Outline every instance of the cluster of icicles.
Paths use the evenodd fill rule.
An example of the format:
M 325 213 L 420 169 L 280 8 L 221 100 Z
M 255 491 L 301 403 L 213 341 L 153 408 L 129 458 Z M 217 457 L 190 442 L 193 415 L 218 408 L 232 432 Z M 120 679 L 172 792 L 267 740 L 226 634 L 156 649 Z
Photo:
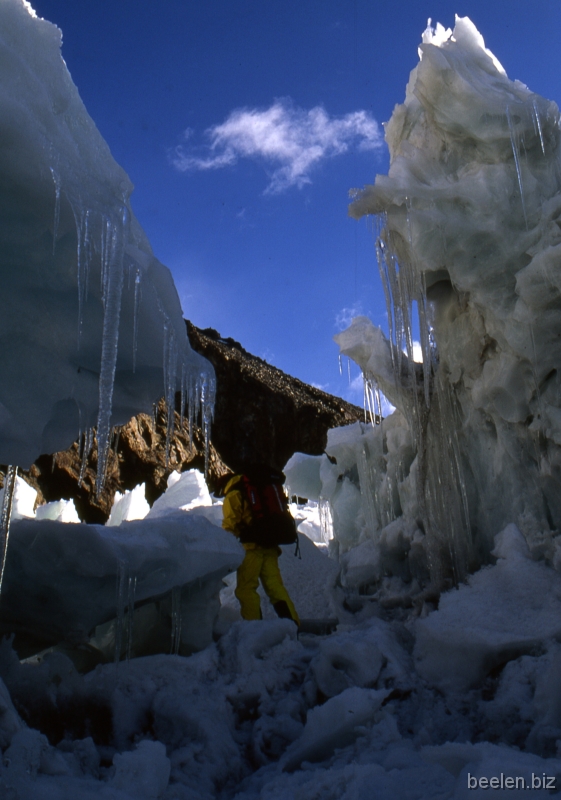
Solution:
M 126 565 L 121 562 L 116 587 L 116 606 L 114 656 L 114 662 L 116 667 L 123 657 L 127 662 L 131 659 L 133 652 L 134 616 L 137 577 L 130 574 Z M 171 591 L 171 629 L 170 654 L 177 655 L 180 649 L 182 620 L 181 607 L 181 600 L 182 586 L 174 586 Z
M 74 214 L 77 239 L 77 281 L 78 299 L 77 348 L 79 352 L 82 338 L 84 309 L 87 301 L 95 250 L 99 256 L 100 287 L 103 315 L 97 425 L 78 430 L 81 458 L 79 486 L 83 480 L 95 437 L 97 441 L 97 465 L 96 494 L 100 495 L 104 487 L 111 444 L 118 445 L 118 430 L 111 425 L 114 380 L 118 355 L 121 303 L 124 287 L 134 291 L 132 371 L 136 372 L 138 332 L 138 315 L 143 283 L 147 279 L 141 267 L 126 255 L 125 249 L 129 238 L 130 215 L 126 196 L 117 212 L 111 216 L 106 211 L 97 214 L 90 209 L 84 211 L 80 202 L 68 198 Z M 182 345 L 177 342 L 173 325 L 155 294 L 163 324 L 163 393 L 167 416 L 166 444 L 165 451 L 167 465 L 175 421 L 175 398 L 178 387 L 181 395 L 180 425 L 183 425 L 185 408 L 188 409 L 189 441 L 193 442 L 193 428 L 200 414 L 205 450 L 205 475 L 208 470 L 210 433 L 215 397 L 215 380 L 205 372 L 194 370 Z M 5 489 L 0 521 L 0 589 L 1 593 L 8 547 L 11 513 L 18 466 L 10 465 L 4 483 Z M 51 167 L 55 193 L 53 233 L 53 254 L 55 253 L 60 217 L 61 179 L 57 171 Z M 128 595 L 134 605 L 134 587 L 128 586 Z M 116 593 L 120 603 L 123 590 L 120 584 Z M 178 640 L 177 630 L 173 635 Z

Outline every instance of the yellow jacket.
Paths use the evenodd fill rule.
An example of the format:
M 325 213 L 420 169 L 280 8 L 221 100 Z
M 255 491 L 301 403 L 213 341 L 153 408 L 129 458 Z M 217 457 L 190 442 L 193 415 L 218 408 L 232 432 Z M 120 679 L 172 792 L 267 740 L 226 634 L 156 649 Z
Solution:
M 223 503 L 223 518 L 222 527 L 231 532 L 238 538 L 240 537 L 240 524 L 249 525 L 252 520 L 251 511 L 242 494 L 241 488 L 235 489 L 236 484 L 241 483 L 242 475 L 235 475 L 230 480 L 224 489 L 225 495 Z M 254 543 L 242 543 L 245 550 L 257 549 L 258 545 Z

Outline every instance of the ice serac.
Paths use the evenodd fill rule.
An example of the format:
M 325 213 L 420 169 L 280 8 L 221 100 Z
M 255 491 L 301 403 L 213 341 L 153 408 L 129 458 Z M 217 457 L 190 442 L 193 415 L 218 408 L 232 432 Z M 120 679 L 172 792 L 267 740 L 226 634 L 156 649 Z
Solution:
M 533 552 L 553 556 L 551 533 L 561 529 L 561 188 L 559 111 L 557 105 L 535 94 L 520 82 L 509 79 L 469 19 L 457 17 L 454 31 L 428 28 L 419 49 L 420 62 L 411 74 L 404 103 L 396 107 L 385 131 L 391 157 L 389 173 L 355 194 L 350 210 L 352 216 L 375 215 L 378 224 L 377 257 L 387 301 L 389 340 L 361 317 L 337 338 L 342 351 L 359 361 L 367 377 L 379 384 L 408 420 L 416 452 L 417 516 L 425 529 L 432 578 L 438 583 L 450 576 L 459 581 L 471 567 L 488 559 L 493 535 L 511 521 L 521 529 Z M 423 357 L 422 365 L 413 360 L 413 330 L 417 322 Z
M 170 401 L 181 387 L 194 407 L 203 395 L 207 401 L 206 420 L 212 401 L 213 369 L 205 359 L 190 351 L 179 301 L 170 272 L 156 258 L 129 204 L 133 184 L 115 161 L 81 100 L 60 53 L 61 31 L 52 24 L 37 17 L 24 0 L 4 0 L 0 5 L 0 56 L 3 70 L 0 91 L 1 146 L 0 151 L 0 271 L 2 286 L 0 304 L 0 462 L 27 467 L 41 454 L 63 449 L 96 424 L 100 441 L 99 475 L 101 481 L 112 426 L 127 422 L 135 412 L 151 411 L 153 402 L 163 395 Z
M 170 648 L 170 622 L 178 628 L 178 636 L 188 649 L 200 649 L 211 641 L 213 620 L 219 609 L 218 595 L 224 575 L 236 569 L 243 559 L 243 550 L 234 537 L 202 518 L 179 511 L 166 517 L 164 526 L 160 520 L 125 521 L 117 527 L 66 523 L 52 520 L 19 519 L 12 523 L 9 558 L 6 566 L 0 611 L 0 636 L 15 633 L 18 652 L 29 654 L 63 641 L 75 646 L 87 643 L 93 636 L 92 645 L 106 654 L 109 639 L 119 656 L 126 647 L 127 630 L 134 627 L 133 656 L 162 643 L 163 651 Z M 134 621 L 127 612 L 135 607 Z M 111 625 L 100 630 L 104 622 Z

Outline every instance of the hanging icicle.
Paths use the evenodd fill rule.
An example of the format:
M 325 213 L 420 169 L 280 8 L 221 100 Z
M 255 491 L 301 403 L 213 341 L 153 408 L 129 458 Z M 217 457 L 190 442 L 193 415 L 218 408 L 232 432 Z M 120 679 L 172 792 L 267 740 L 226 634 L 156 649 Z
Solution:
M 56 244 L 58 233 L 60 214 L 60 204 L 61 184 L 61 180 L 59 175 L 51 165 L 50 169 L 55 188 L 55 206 L 54 211 L 53 234 L 53 244 L 52 253 L 55 254 Z
M 133 323 L 133 349 L 132 370 L 134 374 L 136 370 L 137 345 L 138 337 L 138 320 L 139 306 L 141 295 L 141 272 L 139 268 L 136 271 L 134 286 L 134 300 Z
M 214 412 L 216 385 L 214 379 L 208 377 L 207 373 L 201 373 L 200 378 L 200 397 L 202 421 L 204 441 L 205 465 L 205 479 L 208 478 L 210 438 L 211 430 L 211 425 Z
M 171 654 L 178 655 L 181 641 L 181 628 L 182 624 L 181 613 L 181 586 L 172 587 L 171 596 L 171 602 L 172 606 L 171 617 Z
M 543 133 L 539 111 L 535 100 L 533 100 L 532 105 L 533 115 L 533 119 L 539 136 L 541 147 L 542 153 L 545 157 L 545 147 Z
M 523 213 L 526 226 L 528 230 L 528 223 L 522 178 L 521 166 L 519 156 L 519 143 L 516 128 L 513 122 L 509 106 L 507 104 L 506 109 L 506 116 L 510 134 L 511 147 L 512 149 L 515 165 L 519 189 Z
M 127 664 L 130 660 L 132 655 L 134 628 L 134 619 L 135 599 L 137 579 L 135 575 L 134 577 L 129 576 L 128 581 L 127 612 L 126 643 L 126 658 Z
M 78 487 L 81 488 L 84 479 L 89 455 L 92 447 L 94 434 L 94 429 L 90 427 L 85 432 L 83 435 L 83 439 L 81 455 L 81 463 L 78 483 Z
M 99 498 L 103 488 L 109 445 L 114 380 L 117 360 L 121 301 L 124 278 L 123 262 L 124 246 L 128 236 L 129 213 L 126 204 L 121 208 L 121 218 L 118 224 L 106 226 L 106 238 L 102 243 L 104 267 L 106 276 L 103 282 L 104 290 L 104 312 L 101 365 L 99 381 L 99 405 L 97 429 L 98 451 L 98 462 L 96 486 L 96 493 Z
M 8 547 L 11 517 L 17 476 L 17 466 L 8 466 L 4 481 L 4 491 L 0 523 L 0 599 L 2 590 Z

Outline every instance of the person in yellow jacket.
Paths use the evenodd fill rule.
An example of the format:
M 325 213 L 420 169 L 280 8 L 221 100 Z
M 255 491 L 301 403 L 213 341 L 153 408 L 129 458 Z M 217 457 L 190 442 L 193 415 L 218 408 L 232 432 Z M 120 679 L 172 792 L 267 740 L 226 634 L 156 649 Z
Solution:
M 255 620 L 262 619 L 260 600 L 257 590 L 260 581 L 278 616 L 291 619 L 299 626 L 299 618 L 293 603 L 283 583 L 277 559 L 282 553 L 281 547 L 263 547 L 251 542 L 244 542 L 245 557 L 237 572 L 237 583 L 235 594 L 240 604 L 242 617 L 246 620 Z M 222 527 L 231 532 L 239 538 L 243 528 L 252 522 L 251 510 L 242 490 L 242 475 L 233 475 L 228 481 L 220 493 L 224 495 Z

